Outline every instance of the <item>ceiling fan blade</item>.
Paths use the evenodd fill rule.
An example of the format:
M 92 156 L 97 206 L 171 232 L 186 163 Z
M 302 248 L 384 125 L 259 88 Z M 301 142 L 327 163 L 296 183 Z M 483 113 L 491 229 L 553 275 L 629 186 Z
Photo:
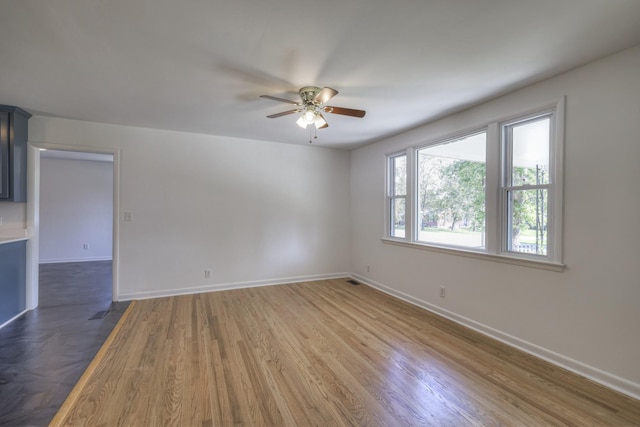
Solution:
M 275 97 L 268 95 L 260 95 L 261 98 L 263 98 L 277 101 L 282 102 L 298 105 L 301 105 L 296 101 L 295 101 L 287 99 Z
M 287 115 L 293 114 L 302 111 L 299 109 L 293 109 L 295 110 L 290 110 L 274 114 L 266 116 L 268 118 L 276 118 L 281 117 Z
M 338 107 L 329 106 L 325 106 L 322 110 L 328 113 L 344 115 L 361 118 L 365 116 L 366 111 L 362 110 L 353 109 Z
M 339 93 L 338 92 L 338 91 L 334 89 L 328 87 L 324 87 L 321 91 L 316 94 L 313 100 L 314 103 L 318 103 L 323 104 L 325 103 Z

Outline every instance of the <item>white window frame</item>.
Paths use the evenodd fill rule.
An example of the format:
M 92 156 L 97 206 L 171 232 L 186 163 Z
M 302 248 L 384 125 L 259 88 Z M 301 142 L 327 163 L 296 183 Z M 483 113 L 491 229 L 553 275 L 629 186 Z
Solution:
M 394 239 L 399 239 L 405 241 L 410 241 L 412 234 L 412 218 L 410 200 L 413 198 L 409 197 L 413 188 L 410 183 L 411 170 L 411 160 L 409 150 L 393 153 L 386 156 L 386 163 L 385 216 L 385 230 L 384 235 Z M 393 225 L 393 217 L 391 210 L 394 205 L 393 201 L 399 199 L 403 199 L 405 203 L 405 237 L 397 237 L 392 235 Z M 404 195 L 399 195 L 395 194 L 395 181 L 394 160 L 399 157 L 406 157 L 406 175 L 405 179 L 406 187 L 406 191 Z
M 497 119 L 479 126 L 425 143 L 386 155 L 385 208 L 385 231 L 381 240 L 385 243 L 396 244 L 438 252 L 556 271 L 563 271 L 562 252 L 563 206 L 564 122 L 565 99 L 563 98 L 539 107 Z M 418 198 L 417 173 L 417 150 L 427 147 L 441 144 L 486 130 L 487 139 L 486 152 L 486 237 L 484 249 L 465 248 L 458 246 L 434 244 L 417 240 L 417 202 Z M 509 220 L 505 196 L 506 192 L 505 179 L 506 143 L 503 135 L 506 127 L 544 116 L 551 116 L 549 173 L 550 183 L 544 187 L 548 189 L 547 232 L 547 255 L 541 255 L 507 251 L 508 224 Z M 400 238 L 391 236 L 391 188 L 393 176 L 391 172 L 391 158 L 407 155 L 407 192 L 405 196 L 405 238 Z
M 556 118 L 555 109 L 553 109 L 501 123 L 501 160 L 500 211 L 501 252 L 507 254 L 521 256 L 526 258 L 552 260 L 555 252 L 553 242 L 554 228 L 553 207 L 556 201 L 553 196 L 555 188 L 555 169 L 552 165 L 555 155 L 555 126 Z M 510 250 L 511 232 L 511 217 L 509 213 L 510 205 L 508 194 L 514 191 L 536 190 L 539 189 L 547 190 L 548 197 L 547 216 L 547 254 L 543 255 L 522 253 Z M 511 181 L 513 168 L 513 141 L 512 130 L 514 126 L 535 122 L 544 118 L 550 118 L 549 159 L 549 184 L 538 184 L 516 185 Z

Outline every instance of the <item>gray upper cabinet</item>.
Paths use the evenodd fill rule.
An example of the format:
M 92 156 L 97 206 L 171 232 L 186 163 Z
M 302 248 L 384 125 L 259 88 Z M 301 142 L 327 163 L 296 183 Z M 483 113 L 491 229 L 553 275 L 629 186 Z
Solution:
M 28 120 L 32 115 L 17 107 L 4 105 L 0 105 L 0 201 L 26 202 L 27 151 L 28 129 Z

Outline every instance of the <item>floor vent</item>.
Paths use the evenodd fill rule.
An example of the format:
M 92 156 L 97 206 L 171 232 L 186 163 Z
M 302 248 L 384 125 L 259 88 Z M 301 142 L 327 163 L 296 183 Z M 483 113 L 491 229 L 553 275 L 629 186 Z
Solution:
M 102 319 L 108 314 L 110 310 L 106 310 L 102 311 L 99 311 L 91 317 L 88 319 L 91 320 Z
M 347 280 L 347 282 L 353 285 L 360 285 L 360 283 L 355 280 L 351 279 L 349 280 Z

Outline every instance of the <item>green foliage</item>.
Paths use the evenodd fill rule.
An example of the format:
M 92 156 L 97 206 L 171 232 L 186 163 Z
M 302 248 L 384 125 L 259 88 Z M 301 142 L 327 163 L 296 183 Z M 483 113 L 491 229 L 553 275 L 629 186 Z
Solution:
M 486 194 L 485 184 L 486 174 L 486 167 L 485 163 L 425 155 L 418 155 L 418 167 L 419 211 L 422 216 L 420 228 L 446 226 L 453 232 L 456 228 L 471 231 L 484 231 Z M 546 190 L 538 188 L 524 188 L 511 190 L 508 195 L 511 199 L 510 208 L 511 230 L 512 244 L 519 245 L 521 233 L 525 230 L 535 230 L 535 245 L 541 251 L 546 245 L 546 213 L 547 195 Z M 545 178 L 541 169 L 514 167 L 512 177 L 512 185 L 516 187 L 541 184 Z
M 453 230 L 460 223 L 474 231 L 483 231 L 485 226 L 485 182 L 486 168 L 484 163 L 449 159 L 424 155 L 419 158 L 419 171 L 420 207 L 423 217 L 423 225 L 432 224 L 438 221 L 445 222 Z
M 546 227 L 546 211 L 545 207 L 547 198 L 545 190 L 513 190 L 511 196 L 511 215 L 512 239 L 515 244 L 520 243 L 520 236 L 523 230 L 531 229 L 541 231 L 540 236 L 544 235 L 543 231 Z M 544 179 L 541 171 L 534 168 L 513 167 L 512 186 L 527 185 L 534 185 L 539 183 Z M 536 243 L 541 245 L 545 242 L 538 241 Z

